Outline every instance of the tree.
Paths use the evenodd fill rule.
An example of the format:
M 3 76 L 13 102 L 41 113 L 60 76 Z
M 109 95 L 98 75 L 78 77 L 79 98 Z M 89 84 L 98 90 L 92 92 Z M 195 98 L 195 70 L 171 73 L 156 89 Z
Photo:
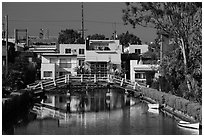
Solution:
M 81 37 L 81 36 L 82 35 L 75 30 L 71 29 L 67 29 L 65 30 L 61 30 L 61 32 L 59 34 L 58 40 L 59 44 L 81 44 L 85 42 Z
M 188 88 L 189 93 L 194 91 L 193 87 L 199 86 L 199 82 L 201 77 L 201 53 L 198 51 L 201 51 L 202 23 L 201 24 L 202 16 L 202 3 L 190 2 L 155 2 L 151 3 L 150 2 L 146 3 L 126 3 L 127 8 L 123 10 L 123 19 L 126 24 L 129 23 L 136 27 L 136 25 L 147 27 L 153 27 L 157 29 L 159 33 L 164 33 L 171 37 L 174 41 L 178 48 L 171 53 L 176 53 L 179 59 L 167 56 L 164 63 L 170 67 L 173 71 L 177 71 L 177 73 L 183 73 L 184 79 Z M 173 67 L 173 62 L 181 65 Z M 164 66 L 163 64 L 163 69 L 165 69 Z M 182 60 L 182 62 L 178 61 Z M 195 75 L 199 75 L 198 77 Z
M 94 40 L 105 40 L 106 39 L 105 35 L 101 34 L 95 34 L 87 36 L 89 39 Z
M 119 39 L 121 44 L 126 47 L 130 45 L 128 44 L 141 44 L 141 41 L 139 37 L 135 36 L 136 35 L 129 33 L 128 31 L 125 33 L 121 33 L 123 34 L 118 35 L 118 39 Z

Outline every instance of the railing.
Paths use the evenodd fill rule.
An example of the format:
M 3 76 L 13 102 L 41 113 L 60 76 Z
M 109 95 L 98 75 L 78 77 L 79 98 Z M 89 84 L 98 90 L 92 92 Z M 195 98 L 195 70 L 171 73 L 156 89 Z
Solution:
M 138 82 L 132 81 L 129 80 L 118 76 L 112 75 L 107 75 L 106 77 L 102 77 L 98 76 L 95 74 L 82 74 L 74 76 L 72 76 L 69 74 L 66 75 L 57 77 L 55 79 L 47 80 L 42 81 L 28 85 L 27 88 L 37 90 L 47 89 L 54 88 L 57 86 L 62 86 L 70 82 L 95 82 L 93 83 L 100 82 L 104 82 L 113 83 L 118 85 L 122 87 L 126 86 L 127 87 L 133 88 L 134 90 L 139 88 L 140 89 L 142 85 L 138 84 Z

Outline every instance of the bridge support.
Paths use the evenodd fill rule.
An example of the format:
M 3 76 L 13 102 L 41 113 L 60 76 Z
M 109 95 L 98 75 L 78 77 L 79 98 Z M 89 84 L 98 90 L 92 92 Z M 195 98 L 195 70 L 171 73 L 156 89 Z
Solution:
M 123 84 L 124 78 L 122 78 L 120 85 L 122 88 Z
M 67 83 L 67 75 L 65 75 L 65 83 Z
M 94 83 L 98 82 L 97 81 L 96 74 L 94 74 Z
M 83 75 L 81 75 L 81 82 L 83 82 Z
M 54 86 L 56 86 L 56 82 L 54 78 L 53 81 Z
M 43 90 L 43 84 L 44 83 L 40 82 L 41 89 Z

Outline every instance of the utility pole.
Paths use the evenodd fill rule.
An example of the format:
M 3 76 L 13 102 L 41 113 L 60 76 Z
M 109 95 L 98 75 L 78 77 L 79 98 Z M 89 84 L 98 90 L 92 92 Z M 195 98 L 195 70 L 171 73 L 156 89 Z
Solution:
M 161 33 L 161 38 L 160 51 L 160 66 L 162 64 L 163 52 L 163 38 Z
M 114 41 L 116 38 L 116 22 L 114 22 Z
M 8 15 L 5 16 L 6 20 L 6 74 L 5 74 L 7 77 L 8 73 Z
M 82 39 L 84 39 L 84 21 L 83 8 L 83 1 L 81 6 L 82 10 Z

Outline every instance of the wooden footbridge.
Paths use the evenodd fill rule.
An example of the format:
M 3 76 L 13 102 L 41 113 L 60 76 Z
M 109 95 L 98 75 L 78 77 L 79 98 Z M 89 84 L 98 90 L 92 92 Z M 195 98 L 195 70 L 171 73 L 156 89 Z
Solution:
M 42 92 L 44 90 L 49 92 L 50 90 L 63 87 L 70 87 L 70 85 L 73 85 L 74 88 L 79 87 L 81 86 L 86 88 L 84 89 L 88 89 L 92 87 L 104 87 L 110 84 L 116 87 L 118 87 L 126 89 L 133 90 L 136 92 L 141 88 L 141 85 L 136 82 L 133 82 L 124 78 L 118 76 L 110 75 L 106 76 L 108 77 L 98 77 L 95 75 L 88 75 L 86 74 L 82 75 L 72 76 L 68 74 L 68 75 L 61 76 L 54 79 L 44 80 L 42 80 L 38 82 L 36 82 L 27 86 L 27 89 L 32 90 L 34 93 L 35 94 Z M 80 86 L 79 84 L 80 82 Z

